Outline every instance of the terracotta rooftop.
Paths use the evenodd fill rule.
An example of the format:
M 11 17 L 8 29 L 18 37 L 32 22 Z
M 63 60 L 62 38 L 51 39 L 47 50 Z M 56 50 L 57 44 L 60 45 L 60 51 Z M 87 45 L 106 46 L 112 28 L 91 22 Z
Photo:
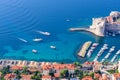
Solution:
M 33 75 L 26 75 L 22 74 L 21 76 L 23 80 L 31 80 L 31 76 Z
M 14 70 L 22 70 L 23 68 L 24 67 L 17 66 L 13 66 L 9 69 Z
M 42 78 L 49 79 L 51 78 L 51 76 L 43 75 Z
M 96 73 L 94 74 L 94 78 L 100 79 L 102 76 L 100 74 Z
M 108 76 L 105 74 L 102 75 L 102 80 L 109 80 Z
M 88 62 L 88 61 L 83 64 L 85 65 L 93 65 L 95 63 L 93 62 Z
M 120 73 L 117 73 L 113 74 L 116 79 L 119 78 L 120 78 Z
M 54 76 L 56 77 L 60 77 L 60 74 L 59 73 L 55 73 Z
M 93 80 L 91 76 L 84 76 L 86 77 L 82 78 L 82 80 Z
M 53 68 L 56 70 L 58 70 L 66 68 L 70 70 L 74 70 L 75 67 L 74 64 L 54 64 L 52 65 L 44 65 L 42 66 L 43 70 L 45 70 Z
M 15 74 L 13 74 L 9 73 L 11 74 L 6 74 L 4 78 L 7 79 L 15 78 Z

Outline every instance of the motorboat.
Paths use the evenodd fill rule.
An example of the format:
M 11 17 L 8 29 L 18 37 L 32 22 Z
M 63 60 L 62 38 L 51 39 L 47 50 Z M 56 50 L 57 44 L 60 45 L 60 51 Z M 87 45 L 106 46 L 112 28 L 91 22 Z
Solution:
M 37 53 L 38 51 L 35 49 L 32 50 L 33 53 Z
M 114 62 L 115 58 L 116 60 L 117 55 L 114 55 L 110 62 Z
M 114 45 L 112 48 L 110 48 L 109 52 L 113 52 L 115 49 Z
M 111 53 L 108 53 L 105 57 L 106 59 L 109 58 L 109 57 Z
M 92 46 L 95 47 L 99 45 L 98 43 L 93 43 Z
M 28 41 L 22 38 L 17 38 L 21 41 L 27 43 Z
M 116 55 L 120 54 L 120 50 L 118 50 L 116 54 Z
M 56 47 L 52 45 L 49 47 L 52 49 L 56 49 Z
M 34 42 L 38 42 L 44 40 L 41 38 L 37 38 L 33 39 Z
M 44 35 L 50 36 L 51 34 L 52 33 L 40 31 L 35 31 L 37 32 Z

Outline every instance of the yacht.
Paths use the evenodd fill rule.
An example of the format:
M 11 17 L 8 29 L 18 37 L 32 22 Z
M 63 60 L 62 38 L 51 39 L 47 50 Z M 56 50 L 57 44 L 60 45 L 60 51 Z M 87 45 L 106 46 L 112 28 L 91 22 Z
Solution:
M 44 35 L 48 36 L 52 35 L 48 32 L 38 31 L 35 32 L 37 32 Z
M 92 52 L 94 51 L 91 49 L 90 49 L 87 54 L 88 57 L 90 57 Z
M 97 47 L 91 47 L 91 49 L 95 49 Z
M 114 62 L 115 58 L 116 60 L 117 55 L 114 55 L 110 62 Z
M 113 36 L 115 36 L 114 32 L 112 35 Z
M 33 53 L 37 53 L 38 51 L 34 49 L 32 51 Z
M 115 48 L 115 46 L 112 46 L 112 48 L 110 48 L 109 52 L 113 52 Z
M 99 45 L 98 43 L 93 43 L 92 46 L 95 47 Z
M 27 43 L 28 41 L 22 38 L 17 38 L 23 42 Z
M 114 61 L 118 55 L 119 53 L 120 55 L 120 50 L 117 51 L 117 52 L 113 57 L 110 62 L 114 62 Z
M 69 19 L 65 20 L 68 22 L 71 20 Z
M 106 59 L 102 59 L 101 63 L 103 63 L 105 60 Z
M 111 53 L 107 53 L 107 56 L 106 54 L 105 59 L 110 58 L 108 57 L 112 54 Z
M 116 54 L 116 55 L 120 54 L 120 50 L 118 50 Z
M 56 49 L 56 47 L 54 46 L 50 46 L 51 49 Z
M 98 53 L 94 60 L 94 61 L 98 61 L 96 60 L 100 57 L 98 56 L 101 56 L 103 52 L 107 49 L 109 48 L 107 46 L 109 45 L 105 44 L 103 46 Z
M 34 42 L 38 42 L 44 40 L 41 38 L 37 38 L 33 39 Z

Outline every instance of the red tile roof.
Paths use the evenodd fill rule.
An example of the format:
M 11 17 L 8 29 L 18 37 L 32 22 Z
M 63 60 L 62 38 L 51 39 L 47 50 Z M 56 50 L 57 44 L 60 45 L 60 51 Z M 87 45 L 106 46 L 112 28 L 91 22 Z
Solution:
M 95 63 L 93 62 L 88 62 L 88 61 L 83 64 L 85 65 L 93 65 Z
M 120 73 L 117 73 L 113 74 L 116 79 L 119 78 L 120 78 Z
M 14 70 L 22 70 L 23 68 L 24 67 L 17 66 L 13 66 L 9 69 Z
M 42 66 L 43 70 L 47 70 L 53 68 L 56 70 L 58 70 L 66 68 L 70 70 L 74 70 L 75 68 L 74 64 L 54 64 L 52 65 L 44 65 Z
M 15 74 L 9 73 L 11 74 L 7 74 L 3 77 L 6 79 L 10 79 L 15 78 Z
M 31 80 L 31 76 L 33 75 L 26 75 L 22 74 L 21 76 L 23 80 Z
M 102 80 L 109 80 L 108 76 L 105 74 L 103 75 L 102 76 Z
M 93 80 L 91 76 L 84 76 L 86 77 L 82 78 L 82 80 Z
M 56 77 L 60 77 L 60 74 L 59 73 L 55 73 L 54 76 Z
M 95 73 L 94 76 L 94 78 L 100 79 L 101 77 L 101 75 L 97 73 Z
M 42 78 L 49 79 L 51 79 L 51 76 L 43 75 Z

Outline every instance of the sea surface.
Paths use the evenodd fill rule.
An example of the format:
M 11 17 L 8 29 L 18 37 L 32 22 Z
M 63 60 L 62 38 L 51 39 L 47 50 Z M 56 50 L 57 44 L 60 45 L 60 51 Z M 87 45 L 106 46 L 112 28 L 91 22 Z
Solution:
M 115 50 L 107 61 L 111 60 L 111 59 L 116 52 L 116 51 L 120 49 L 120 35 L 115 36 L 115 37 L 111 36 L 103 37 L 105 38 L 98 37 L 90 33 L 84 32 L 71 32 L 70 33 L 69 28 L 74 27 L 89 27 L 92 23 L 92 18 L 95 17 L 103 17 L 108 16 L 111 11 L 120 11 L 120 0 L 68 0 L 0 0 L 0 59 L 11 59 L 30 60 L 52 62 L 63 62 L 70 63 L 76 61 L 82 62 L 89 61 L 87 60 L 92 61 L 95 57 L 103 44 L 106 43 L 109 45 L 109 49 L 112 46 L 116 46 L 116 50 Z M 92 54 L 93 55 L 89 58 L 85 57 L 86 58 L 81 58 L 77 56 L 77 52 L 86 41 L 98 42 L 100 44 L 97 48 Z M 40 34 L 36 32 L 37 30 L 50 32 L 52 34 L 49 36 L 47 36 Z M 41 38 L 44 40 L 40 42 L 35 42 L 31 41 L 35 38 Z M 98 60 L 101 61 L 102 58 L 107 54 L 108 50 L 106 50 L 101 56 Z M 28 41 L 27 43 L 23 42 L 17 38 L 22 38 Z M 51 44 L 52 45 L 56 46 L 56 50 L 50 48 Z M 32 50 L 34 49 L 38 50 L 38 53 L 33 53 Z M 118 60 L 120 56 L 118 56 L 116 60 L 117 61 Z

